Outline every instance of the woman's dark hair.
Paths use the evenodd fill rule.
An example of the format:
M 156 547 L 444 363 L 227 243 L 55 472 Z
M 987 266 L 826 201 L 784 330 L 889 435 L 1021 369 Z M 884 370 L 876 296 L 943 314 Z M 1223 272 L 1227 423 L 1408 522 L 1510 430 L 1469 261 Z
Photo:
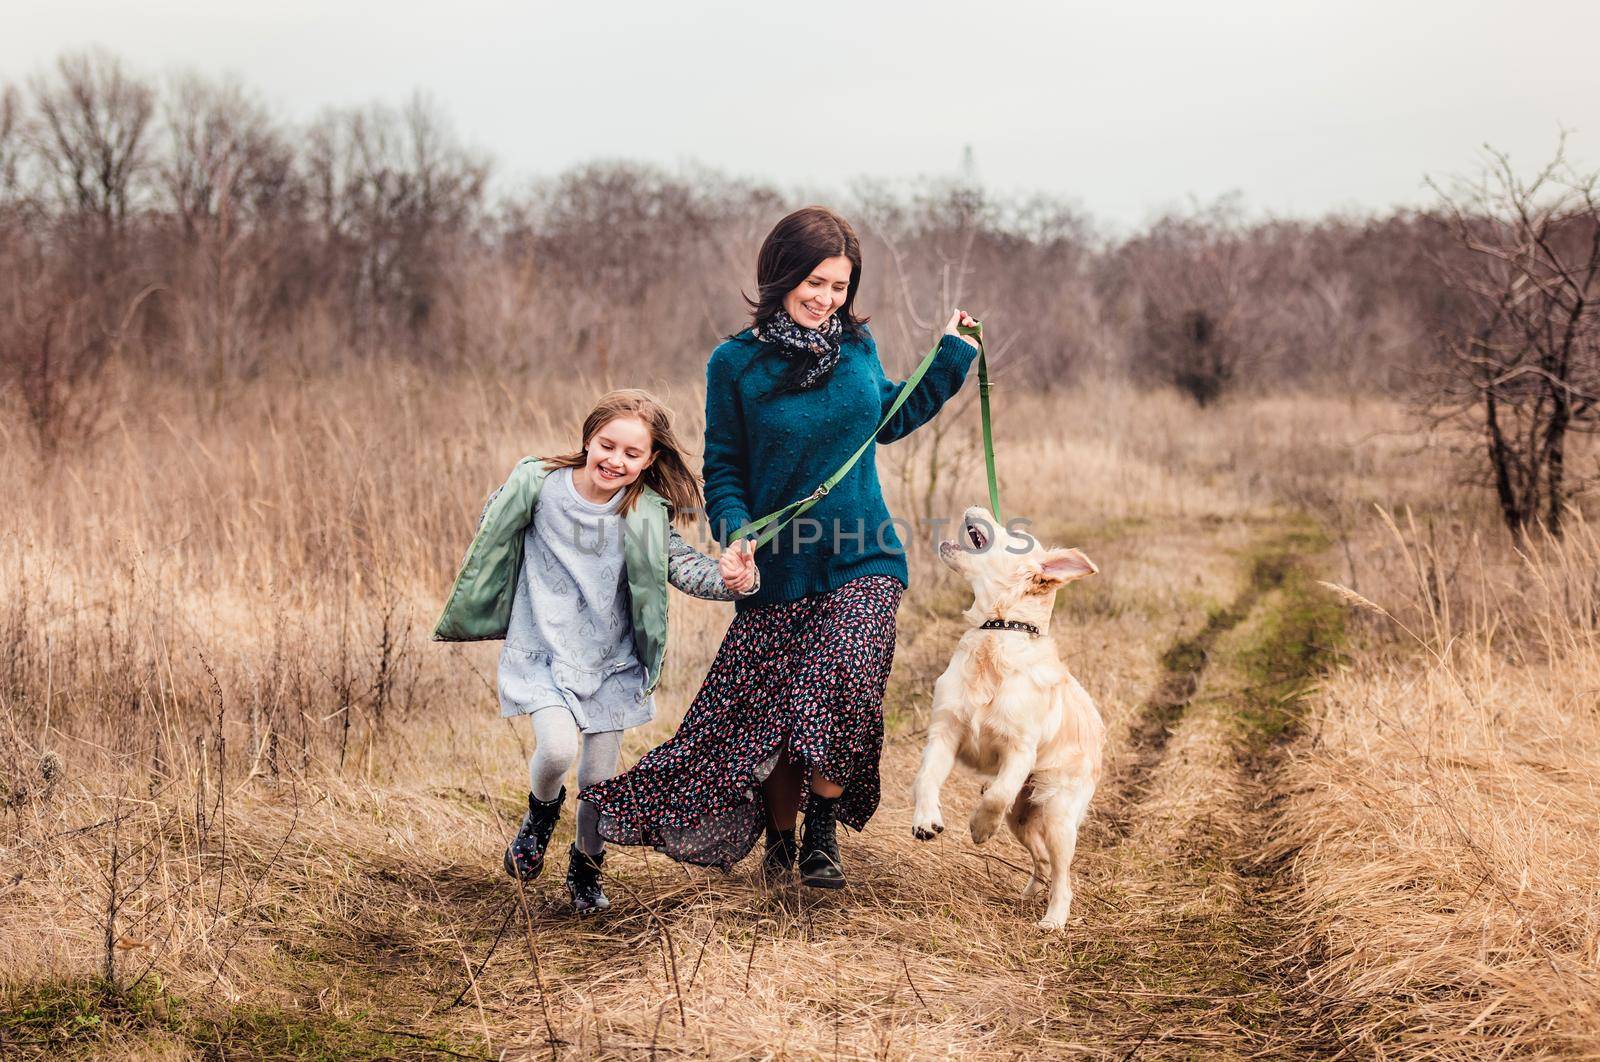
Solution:
M 751 326 L 759 326 L 782 309 L 784 297 L 804 281 L 821 261 L 842 255 L 850 260 L 852 268 L 846 299 L 836 314 L 845 328 L 853 332 L 867 322 L 867 318 L 855 316 L 853 306 L 862 274 L 862 259 L 858 237 L 848 222 L 833 211 L 821 206 L 808 206 L 795 211 L 780 220 L 768 234 L 759 251 L 757 265 L 757 297 L 743 296 L 751 311 Z
M 763 241 L 757 260 L 757 296 L 743 295 L 751 313 L 751 327 L 760 326 L 782 309 L 784 298 L 809 277 L 818 264 L 831 257 L 845 256 L 852 266 L 846 298 L 835 314 L 848 335 L 856 335 L 869 318 L 856 316 L 853 307 L 862 274 L 862 259 L 858 237 L 848 222 L 833 211 L 821 206 L 808 206 L 792 212 L 778 222 Z M 792 390 L 807 368 L 805 361 L 797 361 L 778 382 L 774 393 Z

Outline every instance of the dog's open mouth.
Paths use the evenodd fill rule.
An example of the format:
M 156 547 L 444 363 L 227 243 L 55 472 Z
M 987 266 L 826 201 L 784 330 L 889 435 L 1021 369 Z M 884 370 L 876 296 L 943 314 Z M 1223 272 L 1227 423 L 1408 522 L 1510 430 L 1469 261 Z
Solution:
M 980 551 L 986 548 L 989 543 L 989 538 L 981 529 L 969 520 L 965 525 L 967 539 L 972 548 Z

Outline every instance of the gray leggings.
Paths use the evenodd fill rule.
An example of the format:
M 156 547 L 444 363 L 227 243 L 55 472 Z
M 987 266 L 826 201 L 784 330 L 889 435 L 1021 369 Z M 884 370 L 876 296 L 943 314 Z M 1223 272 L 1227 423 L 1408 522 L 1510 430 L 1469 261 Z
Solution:
M 536 711 L 530 716 L 537 746 L 529 763 L 531 792 L 541 801 L 553 800 L 560 791 L 563 780 L 576 759 L 578 765 L 577 780 L 578 789 L 612 777 L 618 767 L 622 731 L 612 731 L 581 734 L 571 712 L 564 706 L 549 706 Z M 576 816 L 577 845 L 586 855 L 597 855 L 603 851 L 603 841 L 597 830 L 598 813 L 588 802 L 578 802 Z

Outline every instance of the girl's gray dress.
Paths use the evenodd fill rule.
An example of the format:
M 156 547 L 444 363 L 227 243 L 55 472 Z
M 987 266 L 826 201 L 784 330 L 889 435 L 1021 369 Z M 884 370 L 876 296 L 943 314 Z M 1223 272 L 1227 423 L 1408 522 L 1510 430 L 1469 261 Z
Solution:
M 533 520 L 524 533 L 524 556 L 497 676 L 502 716 L 530 714 L 549 706 L 565 706 L 584 734 L 617 731 L 637 726 L 654 718 L 654 697 L 645 695 L 646 669 L 635 652 L 623 548 L 624 521 L 618 512 L 624 492 L 619 490 L 605 505 L 584 500 L 572 483 L 572 468 L 550 471 L 536 502 Z M 725 588 L 716 559 L 702 554 L 670 528 L 668 579 L 679 590 L 704 599 L 733 600 L 740 596 Z

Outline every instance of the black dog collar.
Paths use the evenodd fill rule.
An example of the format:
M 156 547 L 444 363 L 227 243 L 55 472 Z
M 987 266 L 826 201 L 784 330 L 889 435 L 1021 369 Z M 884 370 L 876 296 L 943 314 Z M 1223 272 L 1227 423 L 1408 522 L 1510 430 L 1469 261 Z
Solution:
M 1007 630 L 1017 630 L 1024 631 L 1033 636 L 1039 636 L 1041 632 L 1037 626 L 1022 621 L 1006 620 L 995 618 L 986 621 L 980 625 L 979 629 Z

